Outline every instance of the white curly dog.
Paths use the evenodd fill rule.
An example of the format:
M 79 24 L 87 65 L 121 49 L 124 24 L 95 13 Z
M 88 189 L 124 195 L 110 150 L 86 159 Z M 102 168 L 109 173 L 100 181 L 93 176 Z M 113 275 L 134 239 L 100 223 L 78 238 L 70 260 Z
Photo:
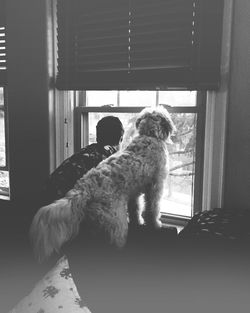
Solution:
M 140 224 L 144 222 L 149 227 L 161 227 L 160 219 L 159 202 L 162 194 L 164 181 L 168 171 L 168 160 L 167 141 L 175 127 L 167 110 L 160 106 L 159 108 L 144 109 L 138 116 L 136 123 L 137 134 L 128 146 L 100 163 L 97 167 L 92 169 L 77 182 L 73 189 L 68 192 L 65 197 L 39 209 L 33 220 L 30 231 L 36 256 L 41 261 L 47 258 L 54 252 L 58 252 L 62 245 L 78 234 L 81 221 L 89 223 L 108 238 L 109 243 L 122 247 L 126 242 L 129 224 Z M 144 193 L 145 202 L 143 210 L 139 209 L 138 197 Z

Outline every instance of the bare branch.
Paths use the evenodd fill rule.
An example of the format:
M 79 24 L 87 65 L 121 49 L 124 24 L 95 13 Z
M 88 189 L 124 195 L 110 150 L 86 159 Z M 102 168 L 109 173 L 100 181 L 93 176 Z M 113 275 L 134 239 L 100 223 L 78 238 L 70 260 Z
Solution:
M 170 172 L 172 172 L 176 170 L 187 166 L 192 165 L 196 162 L 193 161 L 188 163 L 183 164 L 170 168 Z

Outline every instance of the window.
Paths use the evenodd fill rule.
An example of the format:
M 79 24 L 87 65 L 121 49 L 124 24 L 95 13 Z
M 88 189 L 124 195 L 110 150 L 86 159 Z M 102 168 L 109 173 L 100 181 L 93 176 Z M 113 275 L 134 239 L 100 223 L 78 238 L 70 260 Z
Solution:
M 172 138 L 173 144 L 168 146 L 170 157 L 170 172 L 168 177 L 165 182 L 164 194 L 161 203 L 161 212 L 166 215 L 190 218 L 201 206 L 201 201 L 200 197 L 202 185 L 201 172 L 202 174 L 203 142 L 202 137 L 204 132 L 205 102 L 205 96 L 203 92 L 189 91 L 100 91 L 94 91 L 80 92 L 81 96 L 78 97 L 79 105 L 75 111 L 75 138 L 76 150 L 85 145 L 94 142 L 96 138 L 95 129 L 98 120 L 107 115 L 113 115 L 119 117 L 124 126 L 125 130 L 123 145 L 126 146 L 129 142 L 134 133 L 134 124 L 137 113 L 141 111 L 144 107 L 155 106 L 162 104 L 167 104 L 173 120 L 177 128 L 177 131 Z M 85 135 L 81 138 L 82 130 Z
M 166 187 L 161 207 L 164 214 L 189 218 L 202 207 L 202 185 L 204 137 L 206 102 L 207 91 L 219 90 L 221 75 L 221 49 L 222 27 L 224 4 L 223 0 L 178 0 L 173 1 L 155 0 L 134 0 L 130 1 L 118 0 L 101 1 L 97 0 L 58 0 L 57 5 L 57 13 L 58 51 L 56 87 L 60 90 L 72 90 L 75 109 L 74 124 L 74 146 L 75 152 L 96 138 L 94 133 L 96 121 L 106 114 L 118 115 L 126 128 L 125 145 L 133 133 L 133 123 L 136 113 L 146 106 L 155 106 L 166 103 L 179 131 L 173 139 L 175 145 L 169 146 L 171 160 L 169 177 L 166 181 Z
M 0 198 L 7 198 L 9 195 L 9 181 L 8 160 L 7 139 L 7 124 L 7 113 L 5 97 L 5 89 L 4 87 L 0 87 Z
M 7 91 L 7 79 L 6 74 L 7 70 L 6 43 L 6 38 L 5 15 L 5 1 L 1 0 L 0 3 L 0 198 L 7 199 L 9 198 L 9 175 L 8 156 L 7 141 L 8 143 L 7 122 L 7 103 L 6 99 L 7 99 L 6 95 Z

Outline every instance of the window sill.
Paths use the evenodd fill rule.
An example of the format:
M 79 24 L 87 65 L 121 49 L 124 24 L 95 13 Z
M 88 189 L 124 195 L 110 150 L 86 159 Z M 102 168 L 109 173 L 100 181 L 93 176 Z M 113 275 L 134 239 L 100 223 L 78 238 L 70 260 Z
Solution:
M 0 196 L 0 200 L 4 200 L 9 201 L 10 199 L 10 197 L 9 196 L 1 195 Z
M 164 228 L 165 227 L 176 227 L 178 233 L 185 227 L 191 218 L 189 217 L 184 216 L 170 215 L 164 214 L 163 216 L 162 214 L 161 220 Z

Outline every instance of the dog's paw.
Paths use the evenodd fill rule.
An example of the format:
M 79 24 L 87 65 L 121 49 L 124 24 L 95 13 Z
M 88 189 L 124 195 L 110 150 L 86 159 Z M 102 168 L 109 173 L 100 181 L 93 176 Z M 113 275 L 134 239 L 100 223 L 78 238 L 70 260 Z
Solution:
M 157 229 L 162 227 L 162 222 L 158 219 L 154 220 L 151 220 L 146 222 L 146 225 L 148 228 Z
M 162 226 L 162 222 L 161 221 L 157 219 L 157 221 L 156 219 L 153 223 L 153 227 L 157 229 L 157 228 L 161 228 Z
M 144 218 L 140 215 L 139 217 L 138 215 L 138 225 L 141 226 L 145 224 L 145 222 Z
M 136 216 L 138 217 L 131 219 L 133 218 L 130 218 L 129 223 L 129 227 L 132 228 L 137 228 L 143 225 L 145 225 L 145 221 L 143 217 L 139 215 L 140 216 Z
M 161 228 L 162 226 L 162 222 L 159 220 L 157 220 L 156 223 L 156 228 Z

